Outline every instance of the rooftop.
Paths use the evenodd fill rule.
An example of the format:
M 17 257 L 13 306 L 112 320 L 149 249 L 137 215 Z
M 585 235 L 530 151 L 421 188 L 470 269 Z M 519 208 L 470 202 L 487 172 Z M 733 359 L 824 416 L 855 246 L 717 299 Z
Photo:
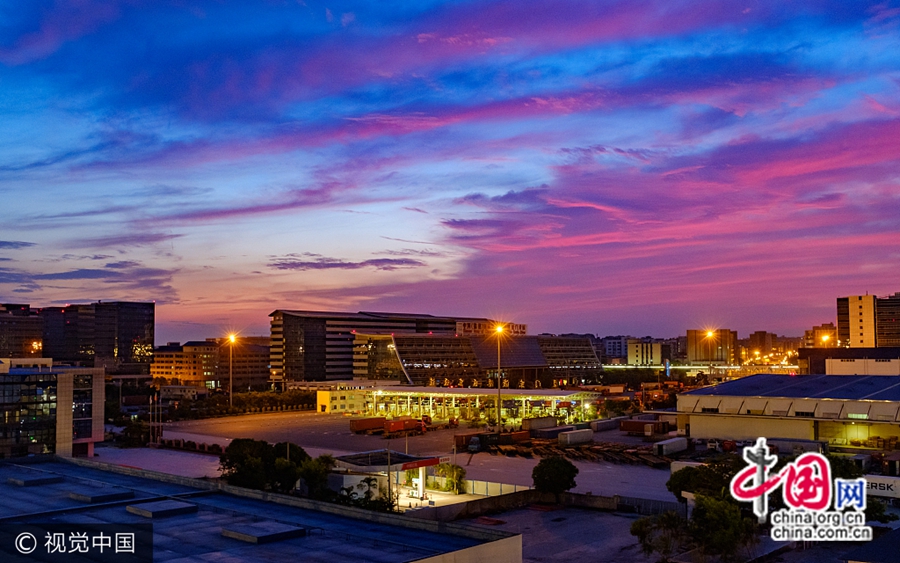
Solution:
M 213 483 L 79 460 L 77 462 L 53 461 L 26 464 L 0 463 L 0 523 L 150 523 L 144 511 L 133 507 L 166 501 L 196 505 L 196 512 L 153 518 L 154 561 L 200 562 L 213 560 L 236 561 L 326 561 L 333 563 L 368 561 L 389 563 L 419 560 L 508 538 L 513 535 L 455 525 L 443 526 L 447 533 L 438 533 L 438 525 L 395 515 L 373 513 L 334 505 L 316 508 L 320 503 L 278 495 L 262 500 L 259 493 L 235 488 L 217 489 Z M 223 529 L 245 528 L 301 527 L 308 532 L 306 536 L 258 545 L 223 535 Z M 40 486 L 23 486 L 30 481 L 37 485 L 40 478 Z
M 737 396 L 856 400 L 900 401 L 900 376 L 807 375 L 758 374 L 712 386 L 687 392 L 686 395 L 710 396 Z

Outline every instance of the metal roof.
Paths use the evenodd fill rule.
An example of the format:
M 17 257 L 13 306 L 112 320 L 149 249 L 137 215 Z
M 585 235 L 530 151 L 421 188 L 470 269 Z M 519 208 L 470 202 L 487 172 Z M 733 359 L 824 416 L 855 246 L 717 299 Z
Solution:
M 710 396 L 744 396 L 824 399 L 900 401 L 900 376 L 807 375 L 757 374 L 717 385 L 687 392 L 686 395 Z

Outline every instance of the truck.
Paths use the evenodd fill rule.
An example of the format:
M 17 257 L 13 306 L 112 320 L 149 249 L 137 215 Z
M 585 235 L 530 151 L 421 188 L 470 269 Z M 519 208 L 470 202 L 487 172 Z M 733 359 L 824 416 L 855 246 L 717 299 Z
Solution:
M 687 438 L 683 437 L 674 437 L 654 444 L 654 451 L 657 456 L 667 456 L 679 452 L 687 450 L 688 446 Z
M 371 434 L 383 432 L 385 419 L 384 417 L 371 417 L 369 418 L 352 419 L 350 422 L 350 430 L 355 433 L 359 434 L 362 433 Z
M 425 433 L 425 426 L 423 422 L 419 420 L 410 418 L 385 420 L 383 426 L 385 438 L 390 438 L 398 436 L 415 435 L 419 435 Z
M 423 415 L 421 420 L 427 431 L 432 431 L 446 429 L 458 428 L 458 419 L 454 417 L 449 419 L 446 421 L 434 421 L 430 415 Z

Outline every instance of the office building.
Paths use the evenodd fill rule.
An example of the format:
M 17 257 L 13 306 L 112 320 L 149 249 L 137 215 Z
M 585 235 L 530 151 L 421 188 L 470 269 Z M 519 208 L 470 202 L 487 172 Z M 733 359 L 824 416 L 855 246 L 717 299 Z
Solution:
M 104 367 L 110 375 L 149 375 L 154 343 L 155 321 L 155 304 L 138 302 L 100 302 L 90 304 L 75 304 L 58 307 L 43 308 L 38 312 L 44 320 L 43 339 L 48 344 L 43 356 L 53 358 L 59 363 L 91 367 Z
M 687 330 L 687 360 L 690 365 L 734 365 L 736 361 L 735 355 L 737 339 L 737 332 L 726 329 L 715 329 L 711 330 Z
M 619 335 L 617 336 L 607 336 L 599 340 L 599 347 L 604 363 L 618 363 L 614 360 L 625 360 L 628 356 L 628 341 L 635 337 Z
M 660 366 L 663 362 L 663 343 L 636 339 L 629 339 L 627 346 L 628 353 L 627 364 L 637 366 Z
M 0 357 L 41 357 L 43 352 L 42 319 L 26 304 L 0 304 Z
M 900 346 L 900 291 L 890 296 L 882 298 L 876 298 L 875 312 L 876 314 L 876 347 L 896 347 Z
M 206 341 L 188 341 L 182 345 L 176 342 L 171 342 L 164 346 L 157 347 L 154 351 L 153 360 L 150 367 L 150 374 L 154 380 L 160 378 L 165 380 L 164 385 L 181 385 L 214 389 L 219 387 L 217 375 L 217 367 L 219 352 L 219 346 L 216 342 Z
M 457 318 L 398 313 L 366 312 L 352 313 L 277 310 L 270 314 L 271 320 L 270 381 L 277 386 L 292 381 L 340 379 L 351 379 L 354 374 L 354 343 L 357 333 L 383 336 L 416 334 L 456 336 L 469 335 L 473 336 L 491 333 L 499 322 L 484 318 Z M 513 323 L 504 323 L 505 333 L 525 334 L 527 326 Z
M 104 440 L 104 424 L 105 381 L 103 368 L 76 368 L 65 366 L 54 366 L 51 358 L 0 358 L 0 458 L 15 457 L 48 453 L 66 457 L 76 456 L 89 457 L 93 455 L 94 443 Z
M 216 375 L 221 387 L 227 389 L 229 378 L 233 378 L 235 392 L 254 391 L 264 390 L 269 387 L 270 369 L 270 336 L 236 336 L 233 348 L 228 338 L 206 339 L 215 342 L 218 346 L 218 357 Z

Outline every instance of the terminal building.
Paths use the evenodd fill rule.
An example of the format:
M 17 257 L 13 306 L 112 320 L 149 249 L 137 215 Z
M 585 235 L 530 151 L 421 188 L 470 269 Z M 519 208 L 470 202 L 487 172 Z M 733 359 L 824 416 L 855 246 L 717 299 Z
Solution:
M 420 385 L 468 387 L 485 386 L 498 370 L 498 344 L 500 368 L 504 379 L 514 388 L 543 388 L 575 381 L 595 381 L 601 368 L 589 338 L 574 338 L 547 336 L 526 336 L 526 324 L 502 323 L 486 318 L 465 318 L 378 312 L 343 313 L 277 310 L 271 314 L 271 382 L 278 387 L 299 381 L 349 380 L 355 378 L 391 380 Z M 495 331 L 498 325 L 504 329 L 500 334 Z
M 53 365 L 51 358 L 30 358 L 20 359 L 0 358 L 0 459 L 41 454 L 54 454 L 65 457 L 89 457 L 93 455 L 94 443 L 104 441 L 104 428 L 105 378 L 103 368 L 78 368 Z
M 832 446 L 873 449 L 896 449 L 900 431 L 900 376 L 882 375 L 800 375 L 759 374 L 680 394 L 677 399 L 677 421 L 679 433 L 695 438 L 708 439 L 753 440 L 759 437 L 825 441 Z

